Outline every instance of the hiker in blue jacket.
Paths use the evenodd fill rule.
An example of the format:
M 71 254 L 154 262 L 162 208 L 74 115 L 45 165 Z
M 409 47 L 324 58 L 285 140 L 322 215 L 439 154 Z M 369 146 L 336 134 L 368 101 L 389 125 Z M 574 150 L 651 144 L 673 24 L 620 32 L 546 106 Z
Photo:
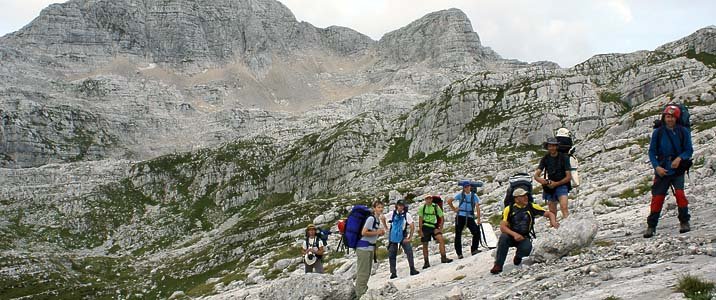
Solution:
M 420 272 L 414 267 L 414 256 L 411 242 L 415 229 L 413 218 L 407 210 L 406 206 L 403 200 L 398 200 L 395 205 L 395 209 L 387 214 L 382 218 L 383 228 L 388 228 L 389 252 L 389 261 L 391 274 L 390 279 L 397 278 L 396 262 L 398 249 L 402 247 L 407 258 L 410 270 L 410 275 L 416 275 Z
M 463 190 L 447 200 L 448 205 L 456 214 L 454 247 L 459 259 L 463 259 L 462 248 L 462 243 L 461 238 L 463 230 L 467 226 L 472 236 L 471 251 L 471 255 L 474 255 L 479 252 L 480 233 L 478 225 L 481 223 L 480 206 L 480 199 L 472 189 L 471 183 L 467 180 L 464 180 L 457 183 L 462 186 Z M 457 208 L 453 205 L 454 200 L 457 200 L 459 204 Z
M 688 202 L 684 190 L 684 173 L 686 169 L 685 164 L 689 163 L 693 153 L 693 146 L 690 131 L 676 122 L 681 116 L 681 109 L 675 105 L 668 105 L 663 112 L 662 125 L 655 129 L 652 134 L 649 150 L 649 158 L 655 174 L 651 190 L 652 196 L 649 215 L 647 219 L 647 228 L 643 236 L 650 239 L 655 234 L 657 225 L 665 198 L 669 188 L 673 188 L 678 208 L 678 218 L 680 222 L 680 233 L 690 232 L 690 217 L 688 209 Z

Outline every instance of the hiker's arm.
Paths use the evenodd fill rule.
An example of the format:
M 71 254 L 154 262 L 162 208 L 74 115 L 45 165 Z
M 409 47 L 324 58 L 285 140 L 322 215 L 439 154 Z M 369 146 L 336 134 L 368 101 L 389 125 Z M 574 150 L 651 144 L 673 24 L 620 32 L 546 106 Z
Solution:
M 419 216 L 419 220 L 418 233 L 421 238 L 422 238 L 423 234 L 422 230 L 423 224 L 423 220 L 422 216 Z
M 535 171 L 534 179 L 539 183 L 546 186 L 547 182 L 541 175 L 542 175 L 542 170 L 543 169 L 539 168 Z
M 572 177 L 571 175 L 571 171 L 568 170 L 564 173 L 566 173 L 566 177 L 561 180 L 557 182 L 552 184 L 552 185 L 556 187 L 556 186 L 560 186 L 566 184 L 570 182 Z
M 692 158 L 693 154 L 693 147 L 692 140 L 690 132 L 687 131 L 689 130 L 683 130 L 684 132 L 684 140 L 685 138 L 684 145 L 684 152 L 682 152 L 678 157 L 684 160 Z
M 453 206 L 454 197 L 450 197 L 447 199 L 447 203 L 450 208 L 455 212 L 457 212 L 458 209 Z
M 559 223 L 556 219 L 556 216 L 552 212 L 546 211 L 544 214 L 545 217 L 549 218 L 550 222 L 550 224 L 556 229 L 557 227 L 558 229 L 560 225 Z
M 658 141 L 657 140 L 657 130 L 654 130 L 651 137 L 648 154 L 649 154 L 649 159 L 651 164 L 654 169 L 656 169 L 660 167 L 660 162 L 659 162 L 657 157 L 658 153 L 656 153 L 657 145 Z
M 323 255 L 324 253 L 324 247 L 322 243 L 319 245 L 321 245 L 318 249 L 318 251 L 314 254 L 319 255 Z
M 500 223 L 500 228 L 501 232 L 509 235 L 513 237 L 515 240 L 520 241 L 524 239 L 525 238 L 521 235 L 510 229 L 508 224 L 507 221 L 502 220 Z

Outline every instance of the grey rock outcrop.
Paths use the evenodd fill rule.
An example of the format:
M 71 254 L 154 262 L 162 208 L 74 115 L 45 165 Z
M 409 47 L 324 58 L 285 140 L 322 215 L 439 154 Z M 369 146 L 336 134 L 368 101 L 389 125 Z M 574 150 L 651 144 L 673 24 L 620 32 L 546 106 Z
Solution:
M 595 216 L 590 212 L 582 212 L 571 214 L 565 221 L 561 222 L 559 229 L 553 230 L 541 231 L 539 238 L 535 241 L 533 250 L 531 256 L 535 262 L 543 262 L 558 259 L 573 251 L 588 247 L 592 242 L 598 231 L 598 226 Z
M 334 275 L 309 273 L 308 274 L 294 275 L 288 278 L 279 280 L 274 282 L 263 290 L 259 295 L 260 299 L 296 299 L 327 300 L 331 299 L 346 300 L 351 300 L 355 298 L 355 294 L 353 282 Z

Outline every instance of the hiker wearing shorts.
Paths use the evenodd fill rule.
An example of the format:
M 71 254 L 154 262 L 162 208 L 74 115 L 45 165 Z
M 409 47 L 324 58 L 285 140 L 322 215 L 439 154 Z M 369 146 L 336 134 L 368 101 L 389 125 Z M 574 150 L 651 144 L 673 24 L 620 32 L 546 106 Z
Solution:
M 367 284 L 371 274 L 374 257 L 375 245 L 378 237 L 384 235 L 385 231 L 380 225 L 381 221 L 377 220 L 375 216 L 382 216 L 384 205 L 381 201 L 377 200 L 372 203 L 372 215 L 367 218 L 361 232 L 362 237 L 358 242 L 356 249 L 357 261 L 356 284 L 356 290 L 357 298 L 360 299 L 363 294 L 365 294 L 368 288 Z
M 322 240 L 317 236 L 317 230 L 314 224 L 308 224 L 306 231 L 306 238 L 303 244 L 302 253 L 305 257 L 304 256 L 305 273 L 323 273 L 322 257 L 324 253 L 324 244 Z
M 426 269 L 430 267 L 428 255 L 428 245 L 431 239 L 435 239 L 439 244 L 439 249 L 442 263 L 449 263 L 454 260 L 447 258 L 445 247 L 445 241 L 442 234 L 442 224 L 438 224 L 438 217 L 443 217 L 444 215 L 442 209 L 437 205 L 432 202 L 433 198 L 432 196 L 426 196 L 423 204 L 418 208 L 419 226 L 421 229 L 419 232 L 421 239 L 424 262 L 423 269 Z
M 403 200 L 398 200 L 395 205 L 395 209 L 386 214 L 382 221 L 384 228 L 388 228 L 389 249 L 389 256 L 390 270 L 391 274 L 390 279 L 397 278 L 396 261 L 399 247 L 401 246 L 407 258 L 410 270 L 410 275 L 416 275 L 420 273 L 415 269 L 413 251 L 411 241 L 415 227 L 412 217 L 408 211 Z
M 493 267 L 490 271 L 493 275 L 502 272 L 504 263 L 508 253 L 509 247 L 516 247 L 517 250 L 513 260 L 514 265 L 520 265 L 523 257 L 528 256 L 532 250 L 532 246 L 530 233 L 533 231 L 534 219 L 539 216 L 548 217 L 553 228 L 559 228 L 559 225 L 554 214 L 545 210 L 540 206 L 534 203 L 529 203 L 528 192 L 521 188 L 517 188 L 513 191 L 514 203 L 505 207 L 500 225 L 501 234 L 499 239 Z
M 685 180 L 684 176 L 685 170 L 680 168 L 683 163 L 689 162 L 693 154 L 693 148 L 690 131 L 678 124 L 677 120 L 681 117 L 681 109 L 675 105 L 667 105 L 663 113 L 662 125 L 655 129 L 652 134 L 649 150 L 649 158 L 655 173 L 651 190 L 652 196 L 649 215 L 647 219 L 647 228 L 644 234 L 644 238 L 650 238 L 654 236 L 664 201 L 670 187 L 672 188 L 678 207 L 678 218 L 680 222 L 680 233 L 690 232 L 690 216 L 688 206 L 688 201 L 684 192 L 684 186 Z
M 549 211 L 556 215 L 557 213 L 557 203 L 559 203 L 563 219 L 568 217 L 568 201 L 569 185 L 571 180 L 570 163 L 568 155 L 558 152 L 559 142 L 555 137 L 549 137 L 543 146 L 549 151 L 541 160 L 534 176 L 535 180 L 541 184 L 543 188 L 543 199 L 548 203 Z
M 461 239 L 463 230 L 467 226 L 472 236 L 471 251 L 471 255 L 479 254 L 480 232 L 478 225 L 481 223 L 480 218 L 480 199 L 472 189 L 471 182 L 467 180 L 463 180 L 458 183 L 462 188 L 463 190 L 447 200 L 448 205 L 456 214 L 454 247 L 459 259 L 463 259 L 462 248 L 462 243 Z M 454 200 L 457 200 L 459 204 L 457 208 L 453 205 Z

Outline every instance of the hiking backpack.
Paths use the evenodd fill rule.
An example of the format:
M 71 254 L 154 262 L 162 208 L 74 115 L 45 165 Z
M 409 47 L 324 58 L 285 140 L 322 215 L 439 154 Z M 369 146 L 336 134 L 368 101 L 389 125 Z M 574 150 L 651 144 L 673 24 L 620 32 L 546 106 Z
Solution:
M 534 221 L 535 217 L 532 210 L 532 203 L 528 203 L 527 207 L 521 208 L 517 208 L 514 203 L 509 206 L 508 222 L 510 225 L 510 229 L 526 237 L 532 236 L 532 238 L 536 238 L 536 234 L 534 230 Z M 524 214 L 524 216 L 519 216 L 523 218 L 529 218 L 526 220 L 515 220 L 518 214 Z M 526 228 L 520 228 L 525 225 L 528 227 Z M 528 224 L 522 224 L 521 222 L 526 222 Z M 522 221 L 519 223 L 518 225 L 518 221 Z
M 408 226 L 407 219 L 407 211 L 401 212 L 403 213 L 398 213 L 397 210 L 394 210 L 391 219 L 387 222 L 391 224 L 389 236 L 389 242 L 396 243 L 400 244 L 405 239 L 407 227 Z
M 517 173 L 508 178 L 509 185 L 503 203 L 503 208 L 512 205 L 514 202 L 514 198 L 513 193 L 516 188 L 521 188 L 527 191 L 528 199 L 528 203 L 533 203 L 534 199 L 532 193 L 532 176 L 526 173 Z
M 345 223 L 345 232 L 344 234 L 346 247 L 355 249 L 362 237 L 362 230 L 368 217 L 373 215 L 371 211 L 367 206 L 361 205 L 355 205 L 352 209 Z M 377 219 L 374 223 L 374 228 L 377 227 L 376 224 L 378 222 Z
M 442 204 L 442 200 L 440 197 L 440 205 L 436 204 L 434 201 L 431 205 L 433 208 L 433 213 L 427 214 L 425 212 L 425 208 L 427 206 L 423 204 L 421 208 L 422 208 L 423 223 L 425 224 L 429 224 L 434 225 L 435 228 L 439 228 L 440 226 L 443 222 L 443 217 L 438 217 L 437 214 L 437 210 Z M 436 223 L 430 223 L 425 221 L 425 217 L 423 217 L 427 215 L 434 215 L 438 218 Z M 433 196 L 433 199 L 435 199 L 435 196 Z
M 565 154 L 569 157 L 571 169 L 569 170 L 572 176 L 570 183 L 570 189 L 574 188 L 579 186 L 581 182 L 578 172 L 578 165 L 579 163 L 577 159 L 574 155 L 576 149 L 573 145 L 573 140 L 571 134 L 569 130 L 565 128 L 560 128 L 555 136 L 555 137 L 559 143 L 558 151 Z
M 680 116 L 676 121 L 679 138 L 680 151 L 683 151 L 685 147 L 686 134 L 690 134 L 691 131 L 690 114 L 687 107 L 683 104 L 671 103 L 664 106 L 678 106 L 681 112 Z M 664 115 L 662 114 L 660 119 L 655 120 L 654 123 L 653 128 L 657 130 L 657 135 L 656 150 L 657 156 L 660 152 L 660 141 L 663 135 L 664 127 Z M 693 163 L 692 158 L 687 160 L 682 160 L 682 162 L 679 166 L 676 171 L 678 175 L 688 172 Z M 669 138 L 673 148 L 677 148 L 675 143 Z M 678 128 L 683 126 L 683 130 Z

